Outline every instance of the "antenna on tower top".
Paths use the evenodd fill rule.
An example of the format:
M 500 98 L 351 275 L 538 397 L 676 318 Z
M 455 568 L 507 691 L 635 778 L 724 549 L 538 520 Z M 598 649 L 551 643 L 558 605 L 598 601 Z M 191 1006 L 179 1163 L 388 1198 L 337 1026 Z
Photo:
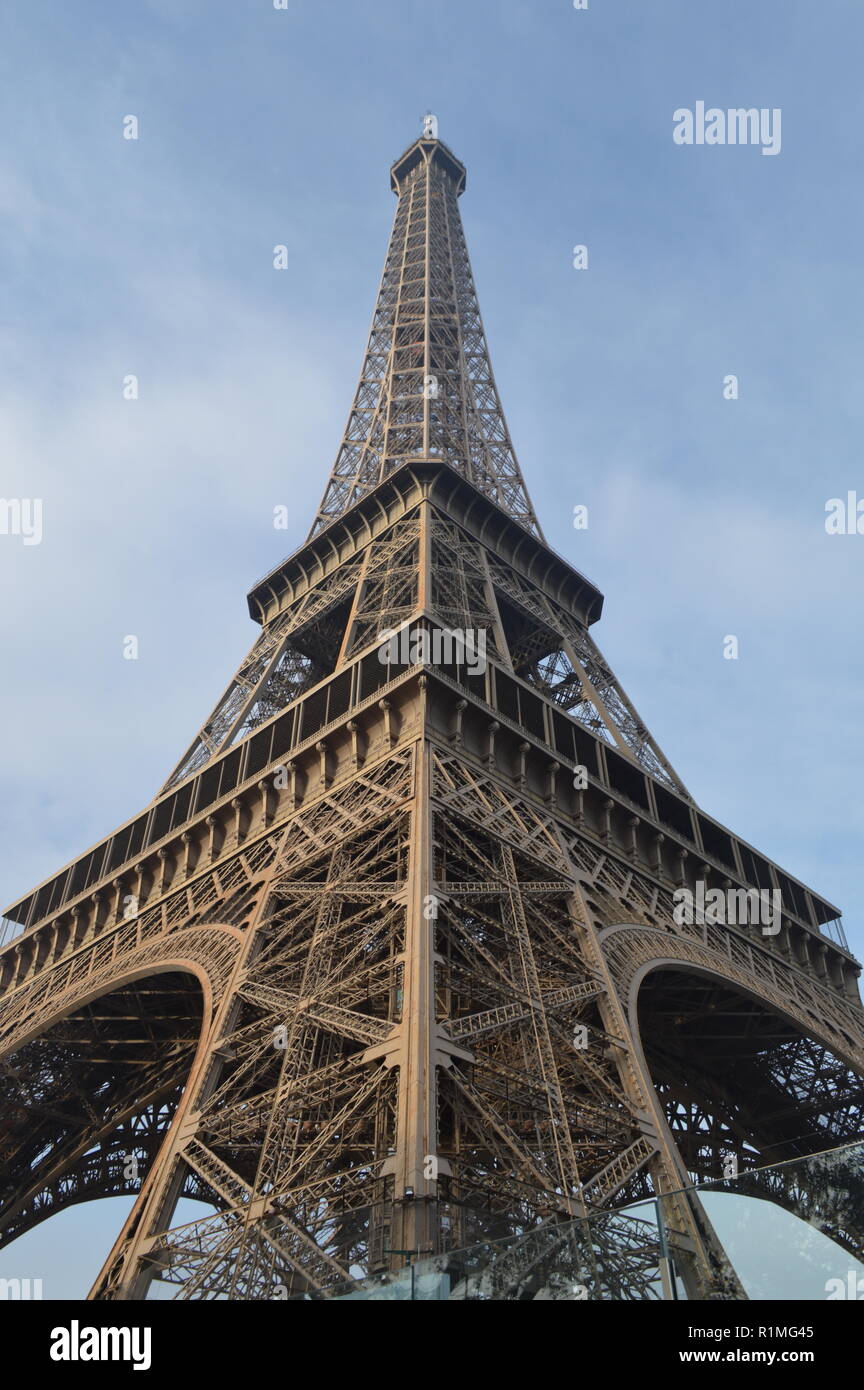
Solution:
M 423 136 L 426 138 L 438 139 L 438 121 L 437 116 L 428 111 L 423 118 Z

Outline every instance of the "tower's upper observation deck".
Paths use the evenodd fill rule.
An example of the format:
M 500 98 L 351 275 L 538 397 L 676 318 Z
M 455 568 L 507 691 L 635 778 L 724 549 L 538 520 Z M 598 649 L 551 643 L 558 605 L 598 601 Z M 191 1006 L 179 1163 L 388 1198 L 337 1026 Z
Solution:
M 466 168 L 443 142 L 436 138 L 428 138 L 424 135 L 414 141 L 391 167 L 391 186 L 394 192 L 400 193 L 404 183 L 413 170 L 421 164 L 437 165 L 445 170 L 453 178 L 456 193 L 461 195 L 466 185 Z

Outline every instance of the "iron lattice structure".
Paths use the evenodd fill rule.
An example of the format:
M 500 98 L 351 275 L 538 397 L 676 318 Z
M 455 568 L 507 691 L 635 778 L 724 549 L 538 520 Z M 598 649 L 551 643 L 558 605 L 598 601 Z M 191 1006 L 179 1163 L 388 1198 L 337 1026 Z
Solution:
M 321 1296 L 351 1277 L 391 1269 L 405 1250 L 429 1255 L 509 1239 L 488 1287 L 522 1294 L 556 1242 L 573 1243 L 573 1218 L 591 1217 L 597 1235 L 571 1257 L 598 1297 L 644 1297 L 656 1288 L 658 1251 L 614 1210 L 659 1193 L 676 1262 L 691 1297 L 743 1296 L 688 1180 L 718 1178 L 731 1154 L 743 1170 L 819 1151 L 859 1136 L 864 1029 L 855 962 L 834 924 L 837 910 L 697 808 L 590 637 L 603 595 L 544 543 L 512 446 L 491 370 L 458 208 L 466 170 L 440 140 L 422 137 L 392 167 L 397 210 L 361 377 L 336 463 L 307 541 L 248 595 L 262 633 L 192 745 L 146 810 L 7 910 L 7 943 L 0 953 L 0 1233 L 6 1242 L 68 1204 L 131 1191 L 138 1197 L 90 1297 L 141 1298 L 156 1277 L 182 1298 Z M 674 920 L 673 892 L 697 884 L 782 891 L 782 930 Z M 487 661 L 431 638 L 456 629 L 485 634 Z M 767 1195 L 808 1216 L 806 1191 L 779 1181 Z M 182 1196 L 206 1203 L 195 1220 L 177 1213 Z M 402 646 L 384 649 L 383 631 L 400 630 Z

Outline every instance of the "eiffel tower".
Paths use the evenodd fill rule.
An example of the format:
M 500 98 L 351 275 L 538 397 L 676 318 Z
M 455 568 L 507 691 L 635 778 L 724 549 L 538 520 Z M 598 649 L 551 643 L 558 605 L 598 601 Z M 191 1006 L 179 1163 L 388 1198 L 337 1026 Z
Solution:
M 324 496 L 305 544 L 251 588 L 248 608 L 261 630 L 239 670 L 160 791 L 144 810 L 6 910 L 0 965 L 0 1238 L 5 1244 L 68 1205 L 107 1195 L 137 1194 L 89 1297 L 142 1300 L 155 1279 L 177 1299 L 316 1297 L 400 1266 L 407 1253 L 439 1257 L 483 1242 L 499 1258 L 498 1297 L 525 1298 L 538 1243 L 593 1228 L 598 1238 L 569 1246 L 595 1297 L 656 1297 L 657 1249 L 633 1240 L 618 1209 L 645 1200 L 658 1204 L 688 1298 L 745 1296 L 691 1183 L 721 1177 L 731 1159 L 758 1192 L 760 1168 L 849 1142 L 861 1133 L 864 1013 L 837 909 L 699 809 L 634 708 L 590 635 L 604 600 L 596 587 L 546 545 L 515 455 L 495 386 L 459 212 L 467 171 L 428 123 L 390 170 L 396 213 L 358 387 Z M 728 902 L 780 893 L 775 923 L 679 907 L 718 889 Z M 807 1185 L 775 1183 L 764 1194 L 819 1223 Z M 835 1221 L 834 1238 L 857 1250 L 856 1232 Z

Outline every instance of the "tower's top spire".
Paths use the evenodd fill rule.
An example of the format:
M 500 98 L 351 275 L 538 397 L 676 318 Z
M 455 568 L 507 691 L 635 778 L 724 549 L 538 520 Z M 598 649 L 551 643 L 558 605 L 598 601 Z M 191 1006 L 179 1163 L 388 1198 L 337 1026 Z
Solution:
M 423 120 L 423 134 L 414 141 L 391 167 L 391 186 L 394 192 L 400 193 L 403 184 L 413 170 L 421 163 L 435 163 L 452 178 L 457 196 L 464 191 L 466 180 L 466 168 L 438 137 L 438 119 L 433 113 L 427 113 Z
M 398 196 L 396 214 L 360 380 L 337 459 L 310 534 L 315 534 L 344 513 L 405 461 L 422 459 L 448 464 L 533 534 L 541 535 L 514 452 L 493 377 L 457 201 L 465 186 L 466 168 L 439 138 L 437 116 L 426 114 L 421 134 L 391 166 L 391 186 Z

